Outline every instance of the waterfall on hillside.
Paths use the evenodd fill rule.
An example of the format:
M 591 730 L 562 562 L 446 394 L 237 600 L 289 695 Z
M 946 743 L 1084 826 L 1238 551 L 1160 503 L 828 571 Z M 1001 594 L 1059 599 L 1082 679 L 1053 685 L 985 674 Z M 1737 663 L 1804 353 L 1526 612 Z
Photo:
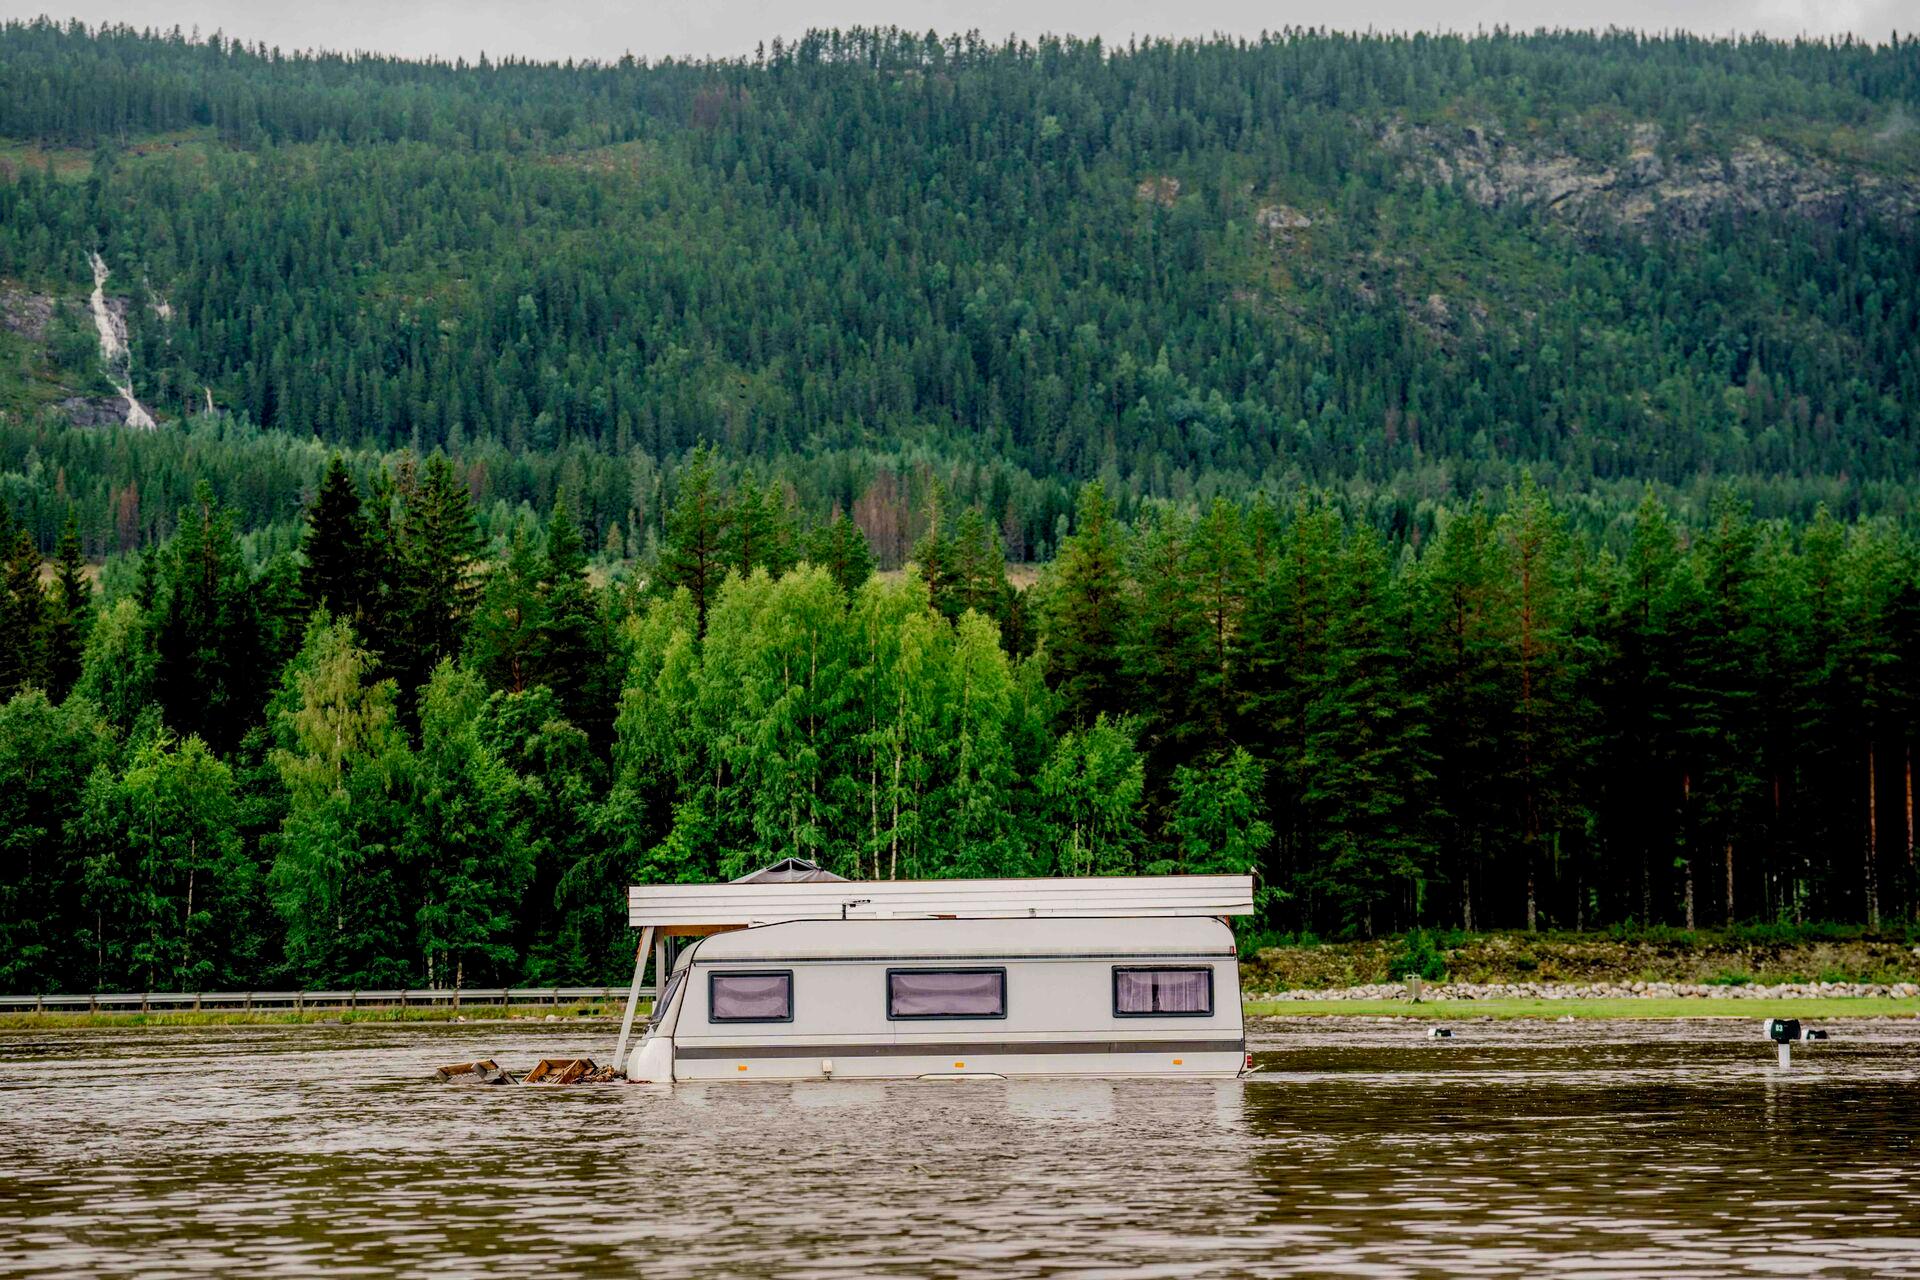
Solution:
M 110 379 L 127 406 L 126 425 L 150 430 L 157 426 L 156 421 L 134 396 L 130 368 L 130 352 L 125 337 L 124 322 L 108 308 L 103 290 L 110 272 L 98 252 L 90 252 L 90 258 L 95 282 L 90 303 L 100 341 L 101 357 Z

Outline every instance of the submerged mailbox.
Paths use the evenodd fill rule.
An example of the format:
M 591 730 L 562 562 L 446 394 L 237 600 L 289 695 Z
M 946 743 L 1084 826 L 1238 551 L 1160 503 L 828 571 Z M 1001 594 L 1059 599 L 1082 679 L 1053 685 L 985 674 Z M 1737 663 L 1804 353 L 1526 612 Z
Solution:
M 1763 1020 L 1764 1032 L 1769 1039 L 1778 1044 L 1786 1044 L 1803 1038 L 1799 1019 L 1771 1018 Z

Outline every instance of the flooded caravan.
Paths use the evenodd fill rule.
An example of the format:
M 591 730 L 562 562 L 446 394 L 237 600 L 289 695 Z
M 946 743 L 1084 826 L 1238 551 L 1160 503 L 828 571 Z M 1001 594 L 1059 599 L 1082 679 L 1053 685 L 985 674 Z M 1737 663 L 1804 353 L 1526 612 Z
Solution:
M 657 969 L 669 973 L 642 1040 L 627 1054 L 634 1000 L 615 1060 L 633 1081 L 1081 1076 L 1233 1077 L 1245 1068 L 1245 1049 L 1235 940 L 1224 917 L 1252 911 L 1250 876 L 865 883 L 813 878 L 703 886 L 649 886 L 632 889 L 631 914 L 643 935 L 632 994 L 636 997 L 651 944 Z M 662 940 L 674 935 L 693 938 L 669 966 Z M 818 869 L 782 864 L 795 877 Z

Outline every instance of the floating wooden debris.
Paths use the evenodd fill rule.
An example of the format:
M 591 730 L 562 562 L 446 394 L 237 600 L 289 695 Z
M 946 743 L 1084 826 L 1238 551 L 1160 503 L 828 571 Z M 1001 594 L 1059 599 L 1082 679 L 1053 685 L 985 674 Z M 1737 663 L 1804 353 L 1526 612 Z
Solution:
M 542 1059 L 521 1077 L 500 1069 L 492 1059 L 442 1066 L 435 1071 L 435 1079 L 441 1082 L 503 1084 L 565 1085 L 579 1083 L 608 1083 L 618 1078 L 611 1066 L 598 1066 L 590 1059 L 580 1058 Z
M 512 1083 L 511 1075 L 499 1068 L 491 1059 L 439 1067 L 434 1075 L 438 1081 L 445 1082 L 456 1080 L 471 1081 L 489 1084 Z
M 551 1085 L 562 1085 L 580 1082 L 596 1072 L 596 1064 L 590 1059 L 577 1058 L 573 1059 L 543 1059 L 520 1079 L 522 1085 L 540 1084 Z

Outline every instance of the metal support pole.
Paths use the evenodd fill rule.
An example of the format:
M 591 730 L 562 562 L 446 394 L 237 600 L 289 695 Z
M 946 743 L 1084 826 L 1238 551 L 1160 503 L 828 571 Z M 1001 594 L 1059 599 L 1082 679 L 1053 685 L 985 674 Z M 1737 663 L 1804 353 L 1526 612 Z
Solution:
M 649 952 L 652 948 L 655 934 L 655 926 L 649 925 L 643 928 L 642 937 L 636 951 L 636 962 L 619 1039 L 613 1061 L 613 1069 L 616 1075 L 625 1075 L 627 1050 Z M 656 987 L 662 986 L 659 982 L 656 973 Z
M 1778 1065 L 1781 1070 L 1791 1069 L 1791 1046 L 1789 1042 L 1782 1041 L 1778 1043 Z

